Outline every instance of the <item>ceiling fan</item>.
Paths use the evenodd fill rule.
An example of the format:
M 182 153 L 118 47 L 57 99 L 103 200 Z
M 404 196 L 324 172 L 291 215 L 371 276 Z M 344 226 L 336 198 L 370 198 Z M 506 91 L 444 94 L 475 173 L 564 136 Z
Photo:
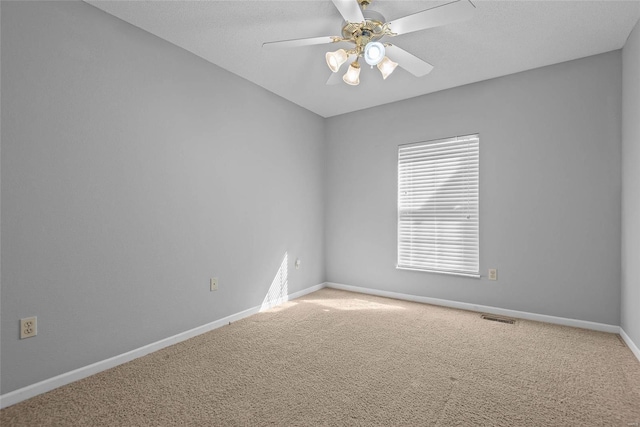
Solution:
M 385 80 L 398 65 L 417 77 L 425 76 L 433 69 L 432 65 L 395 45 L 380 40 L 386 38 L 470 19 L 476 7 L 468 0 L 457 0 L 387 22 L 380 13 L 367 9 L 372 0 L 332 0 L 334 4 L 344 19 L 341 36 L 325 36 L 263 43 L 263 48 L 285 48 L 344 42 L 353 44 L 352 48 L 326 52 L 326 63 L 333 73 L 326 84 L 334 84 L 340 81 L 336 77 L 341 66 L 349 60 L 351 64 L 341 80 L 350 85 L 359 85 L 360 57 L 372 67 L 376 65 Z M 397 61 L 392 61 L 389 56 Z

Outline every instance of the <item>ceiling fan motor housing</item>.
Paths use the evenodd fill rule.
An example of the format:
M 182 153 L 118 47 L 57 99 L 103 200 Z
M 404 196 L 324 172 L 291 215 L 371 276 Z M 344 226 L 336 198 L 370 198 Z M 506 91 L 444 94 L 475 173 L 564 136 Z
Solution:
M 371 10 L 367 10 L 362 12 L 365 18 L 365 22 L 353 23 L 345 21 L 343 24 L 342 35 L 345 39 L 349 39 L 358 45 L 363 46 L 370 41 L 376 41 L 382 38 L 385 34 L 384 24 L 386 23 L 384 16 L 377 12 Z

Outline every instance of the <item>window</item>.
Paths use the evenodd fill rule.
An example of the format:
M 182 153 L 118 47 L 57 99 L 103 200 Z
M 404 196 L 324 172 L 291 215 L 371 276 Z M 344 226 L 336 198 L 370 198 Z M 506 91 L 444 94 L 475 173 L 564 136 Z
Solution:
M 398 146 L 398 268 L 428 271 L 479 277 L 479 135 L 475 134 Z

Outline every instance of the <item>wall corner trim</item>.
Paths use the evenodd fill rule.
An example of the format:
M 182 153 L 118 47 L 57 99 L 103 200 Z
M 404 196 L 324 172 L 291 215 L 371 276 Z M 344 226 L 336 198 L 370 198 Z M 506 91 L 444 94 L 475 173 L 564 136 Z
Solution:
M 640 350 L 638 347 L 631 339 L 626 333 L 622 327 L 620 327 L 620 335 L 623 339 L 631 351 L 635 356 L 638 360 L 640 363 Z
M 27 386 L 2 395 L 0 395 L 0 409 L 2 409 L 33 397 L 98 373 L 133 360 L 167 347 L 237 321 L 272 307 L 267 307 L 259 305 L 192 329 L 155 342 L 119 355 L 85 366 Z M 325 287 L 324 282 L 287 295 L 281 302 L 285 302 L 316 291 Z

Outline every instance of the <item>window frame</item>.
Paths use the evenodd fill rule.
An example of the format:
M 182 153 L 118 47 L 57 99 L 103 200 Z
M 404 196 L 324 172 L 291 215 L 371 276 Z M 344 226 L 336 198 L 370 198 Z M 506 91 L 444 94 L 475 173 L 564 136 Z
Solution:
M 402 270 L 424 272 L 475 278 L 480 278 L 480 162 L 480 133 L 470 134 L 441 138 L 398 145 L 397 158 L 397 226 L 396 247 L 397 251 L 396 268 Z M 476 216 L 474 241 L 476 246 L 466 245 L 461 245 L 461 249 L 471 248 L 475 253 L 474 263 L 475 271 L 467 269 L 437 268 L 427 268 L 406 262 L 406 256 L 401 264 L 401 252 L 407 249 L 406 245 L 402 247 L 401 228 L 407 225 L 407 220 L 403 223 L 402 219 L 403 211 L 401 202 L 403 186 L 401 155 L 403 150 L 407 151 L 412 147 L 427 147 L 434 144 L 452 142 L 457 143 L 464 142 L 464 140 L 471 141 L 475 140 L 476 148 L 470 153 L 462 153 L 457 157 L 450 156 L 446 159 L 454 159 L 459 158 L 463 161 L 470 161 L 472 157 L 476 159 L 472 167 L 474 168 L 471 173 L 475 175 L 475 181 L 473 181 L 475 192 L 471 191 L 475 196 L 474 212 Z M 469 190 L 459 193 L 469 196 Z M 444 175 L 440 171 L 440 175 L 433 174 L 436 178 Z M 430 260 L 439 260 L 436 256 Z

